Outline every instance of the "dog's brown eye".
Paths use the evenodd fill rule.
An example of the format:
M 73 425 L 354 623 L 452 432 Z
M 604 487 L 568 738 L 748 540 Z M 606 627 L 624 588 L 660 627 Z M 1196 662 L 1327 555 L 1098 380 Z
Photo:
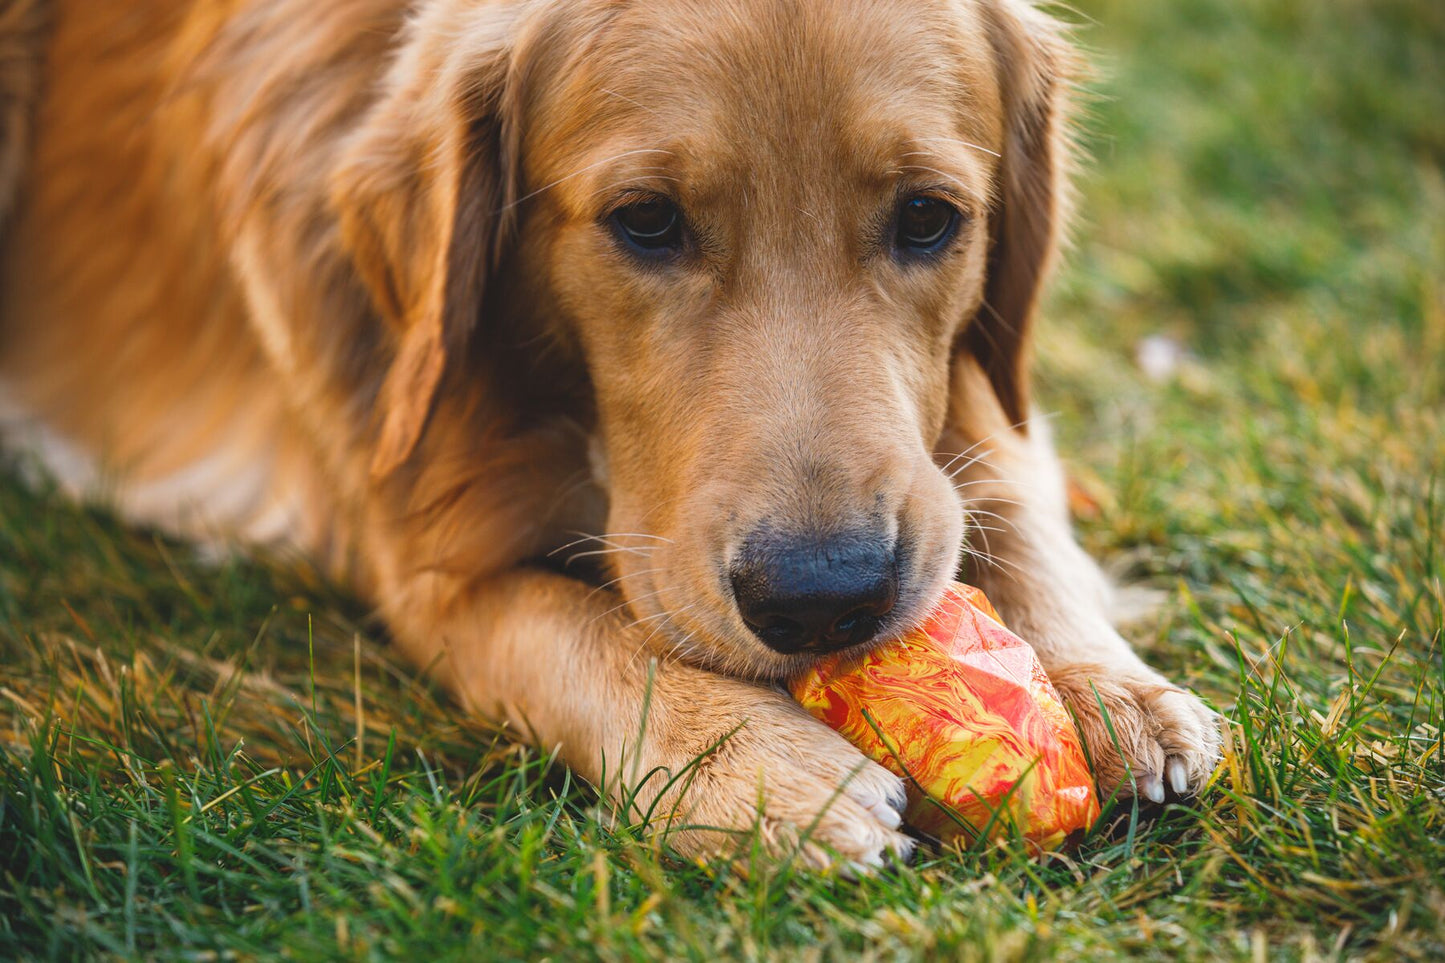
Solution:
M 899 251 L 914 254 L 929 254 L 941 250 L 955 234 L 960 217 L 958 210 L 949 203 L 931 196 L 918 195 L 906 199 L 900 206 L 897 218 L 896 244 Z
M 682 245 L 683 223 L 681 212 L 673 202 L 664 198 L 652 198 L 619 208 L 610 218 L 618 234 L 633 248 L 648 254 L 659 254 L 677 250 Z

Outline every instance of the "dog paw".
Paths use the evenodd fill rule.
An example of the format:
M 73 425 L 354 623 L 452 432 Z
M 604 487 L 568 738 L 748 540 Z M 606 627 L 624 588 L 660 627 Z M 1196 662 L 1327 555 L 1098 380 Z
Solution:
M 775 857 L 794 857 L 811 869 L 836 869 L 848 875 L 863 874 L 893 861 L 907 861 L 916 843 L 900 831 L 906 798 L 903 780 L 866 757 L 787 698 L 770 690 L 738 685 L 745 701 L 720 714 L 714 709 L 692 729 L 693 734 L 719 733 L 706 743 L 672 747 L 669 753 L 685 772 L 677 796 L 669 801 L 668 842 L 683 855 L 703 857 L 744 853 L 756 840 Z
M 1077 664 L 1053 668 L 1049 677 L 1063 700 L 1073 712 L 1090 757 L 1100 791 L 1106 798 L 1117 789 L 1119 797 L 1137 796 L 1155 803 L 1198 795 L 1220 759 L 1221 739 L 1217 714 L 1197 698 L 1144 667 L 1121 670 L 1107 665 Z

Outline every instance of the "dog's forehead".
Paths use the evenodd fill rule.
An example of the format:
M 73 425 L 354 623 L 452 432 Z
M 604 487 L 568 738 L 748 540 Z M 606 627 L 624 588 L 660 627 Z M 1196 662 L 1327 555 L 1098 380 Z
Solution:
M 993 55 L 983 17 L 965 0 L 871 0 L 651 0 L 618 8 L 605 27 L 587 40 L 549 98 L 554 116 L 544 133 L 552 144 L 536 153 L 574 166 L 542 172 L 552 179 L 590 172 L 576 186 L 595 194 L 595 181 L 624 172 L 686 171 L 692 185 L 736 183 L 740 175 L 755 178 L 777 177 L 779 165 L 791 165 L 795 172 L 832 172 L 842 177 L 886 174 L 909 151 L 939 155 L 992 151 L 1002 137 Z
M 803 121 L 867 101 L 903 103 L 924 96 L 947 100 L 987 84 L 992 73 L 987 31 L 971 5 L 917 0 L 906 3 L 870 0 L 651 0 L 625 8 L 609 23 L 592 66 L 598 78 L 657 100 L 679 122 L 698 107 L 710 108 L 711 121 L 762 113 L 776 119 Z

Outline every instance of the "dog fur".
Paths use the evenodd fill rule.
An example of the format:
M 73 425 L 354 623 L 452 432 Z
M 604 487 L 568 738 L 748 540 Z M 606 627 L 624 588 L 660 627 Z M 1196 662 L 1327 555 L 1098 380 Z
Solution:
M 1197 791 L 1213 768 L 1220 742 L 1211 712 L 1144 664 L 1107 621 L 1107 582 L 1072 539 L 1049 434 L 1028 416 L 1027 337 L 1067 211 L 1068 97 L 1076 57 L 1058 25 L 1022 0 L 238 0 L 221 2 L 54 0 L 31 149 L 24 133 L 32 92 L 37 33 L 0 5 L 0 186 L 30 157 L 0 265 L 0 415 L 13 442 L 39 448 L 63 483 L 82 494 L 100 484 L 128 517 L 194 537 L 295 545 L 379 606 L 402 653 L 438 676 L 462 704 L 537 738 L 616 800 L 657 767 L 678 773 L 703 752 L 686 791 L 660 800 L 682 852 L 714 852 L 753 824 L 780 847 L 811 826 L 808 859 L 872 865 L 913 845 L 898 829 L 903 786 L 772 687 L 807 661 L 765 648 L 742 623 L 722 575 L 747 531 L 769 526 L 824 532 L 878 518 L 907 559 L 889 632 L 918 620 L 961 567 L 1034 647 L 1082 726 L 1102 787 L 1150 796 Z M 932 263 L 903 265 L 880 250 L 879 229 L 900 190 L 940 193 L 964 213 L 958 239 Z M 637 264 L 605 229 L 609 209 L 645 193 L 679 200 L 694 237 L 687 256 L 665 266 Z M 655 776 L 635 796 L 648 805 L 662 788 Z

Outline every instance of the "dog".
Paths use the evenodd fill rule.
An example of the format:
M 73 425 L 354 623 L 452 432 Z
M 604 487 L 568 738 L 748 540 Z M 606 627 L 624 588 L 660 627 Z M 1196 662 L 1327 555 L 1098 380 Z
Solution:
M 373 603 L 398 648 L 471 710 L 551 747 L 612 800 L 661 813 L 672 844 L 687 856 L 724 851 L 745 830 L 816 865 L 876 866 L 914 845 L 901 828 L 904 784 L 794 705 L 777 685 L 826 652 L 861 651 L 918 623 L 958 574 L 979 585 L 1033 647 L 1080 725 L 1101 789 L 1161 801 L 1200 789 L 1215 766 L 1220 738 L 1214 713 L 1146 665 L 1109 623 L 1109 584 L 1073 539 L 1049 430 L 1033 416 L 1026 370 L 1038 296 L 1055 259 L 1068 208 L 1070 85 L 1080 69 L 1065 28 L 1023 0 L 52 0 L 43 33 L 10 17 L 12 46 L 28 37 L 41 90 L 28 114 L 9 111 L 2 153 L 31 138 L 0 265 L 0 386 L 8 438 L 37 451 L 62 484 L 80 493 L 104 484 L 119 511 L 187 537 L 302 550 Z M 12 106 L 36 83 L 34 70 L 13 72 Z

